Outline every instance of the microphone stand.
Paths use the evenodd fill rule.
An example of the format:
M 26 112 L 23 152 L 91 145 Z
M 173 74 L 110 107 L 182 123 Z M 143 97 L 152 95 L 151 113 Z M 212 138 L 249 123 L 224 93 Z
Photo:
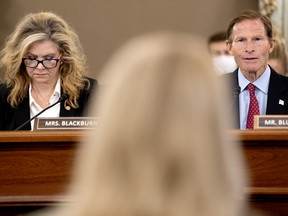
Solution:
M 68 98 L 68 94 L 64 93 L 58 100 L 58 101 L 51 105 L 47 107 L 37 114 L 31 118 L 15 129 L 15 131 L 17 131 L 21 129 L 37 117 L 47 110 L 51 108 L 57 104 L 62 101 L 64 101 Z

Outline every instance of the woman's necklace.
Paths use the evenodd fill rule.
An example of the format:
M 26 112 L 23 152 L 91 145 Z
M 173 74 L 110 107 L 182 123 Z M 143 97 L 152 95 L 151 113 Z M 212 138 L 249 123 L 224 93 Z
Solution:
M 48 94 L 48 96 L 43 96 L 35 91 L 32 90 L 32 96 L 36 102 L 40 107 L 44 109 L 45 108 L 49 106 L 50 104 L 50 100 L 51 94 Z

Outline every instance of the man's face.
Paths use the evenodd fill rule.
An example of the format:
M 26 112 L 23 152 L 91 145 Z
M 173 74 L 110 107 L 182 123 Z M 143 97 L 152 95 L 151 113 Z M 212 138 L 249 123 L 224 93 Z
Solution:
M 212 56 L 226 55 L 230 55 L 227 48 L 225 40 L 217 42 L 211 42 L 209 45 L 210 52 Z
M 228 49 L 231 55 L 233 55 L 237 64 L 240 68 L 243 74 L 246 78 L 252 82 L 259 78 L 264 72 L 266 68 L 269 56 L 269 53 L 273 51 L 274 45 L 274 41 L 268 38 L 264 25 L 260 19 L 250 20 L 247 19 L 235 24 L 232 30 L 231 41 L 227 42 Z

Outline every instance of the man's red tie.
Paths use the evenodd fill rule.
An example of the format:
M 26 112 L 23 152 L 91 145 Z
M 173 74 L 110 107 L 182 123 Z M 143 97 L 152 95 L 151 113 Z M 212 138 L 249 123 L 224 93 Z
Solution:
M 259 107 L 257 99 L 255 96 L 255 85 L 251 84 L 248 84 L 248 88 L 250 97 L 250 101 L 248 113 L 247 117 L 246 128 L 249 129 L 253 129 L 254 127 L 254 117 L 255 115 L 259 115 Z

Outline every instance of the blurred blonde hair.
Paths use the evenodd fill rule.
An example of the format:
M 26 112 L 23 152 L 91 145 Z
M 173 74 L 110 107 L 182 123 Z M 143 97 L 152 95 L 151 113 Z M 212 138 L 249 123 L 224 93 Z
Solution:
M 238 216 L 244 208 L 246 200 L 243 190 L 245 183 L 245 175 L 243 171 L 241 153 L 237 144 L 224 132 L 225 120 L 230 118 L 222 111 L 227 109 L 226 103 L 222 103 L 225 92 L 209 61 L 209 55 L 206 48 L 206 41 L 191 35 L 171 33 L 157 33 L 142 36 L 130 41 L 115 54 L 104 69 L 101 77 L 107 84 L 106 88 L 91 111 L 94 116 L 101 116 L 100 125 L 87 140 L 81 144 L 74 182 L 71 189 L 80 200 L 62 212 L 54 215 L 72 215 L 83 216 L 102 215 L 133 216 L 137 215 L 152 216 L 209 216 L 213 215 L 222 216 Z
M 85 85 L 88 81 L 86 78 L 87 74 L 86 57 L 84 54 L 80 41 L 74 29 L 65 21 L 57 15 L 51 12 L 39 12 L 26 15 L 18 24 L 12 34 L 7 39 L 4 47 L 0 53 L 0 64 L 1 68 L 4 73 L 4 81 L 10 89 L 10 93 L 8 97 L 9 104 L 13 107 L 17 107 L 19 103 L 21 103 L 27 95 L 30 81 L 31 81 L 22 62 L 22 59 L 32 44 L 46 40 L 50 40 L 54 42 L 58 45 L 62 63 L 60 66 L 59 71 L 61 82 L 61 86 L 64 93 L 68 93 L 69 97 L 66 103 L 74 108 L 78 107 L 77 99 L 80 95 L 80 91 L 83 90 Z
M 269 60 L 279 60 L 279 67 L 280 69 L 281 67 L 282 71 L 275 70 L 279 73 L 285 76 L 287 76 L 288 64 L 287 52 L 286 43 L 285 39 L 281 31 L 281 29 L 274 24 L 273 25 L 273 38 L 275 42 L 273 51 L 269 54 L 269 58 L 268 62 L 269 64 Z M 276 69 L 275 67 L 274 69 Z

